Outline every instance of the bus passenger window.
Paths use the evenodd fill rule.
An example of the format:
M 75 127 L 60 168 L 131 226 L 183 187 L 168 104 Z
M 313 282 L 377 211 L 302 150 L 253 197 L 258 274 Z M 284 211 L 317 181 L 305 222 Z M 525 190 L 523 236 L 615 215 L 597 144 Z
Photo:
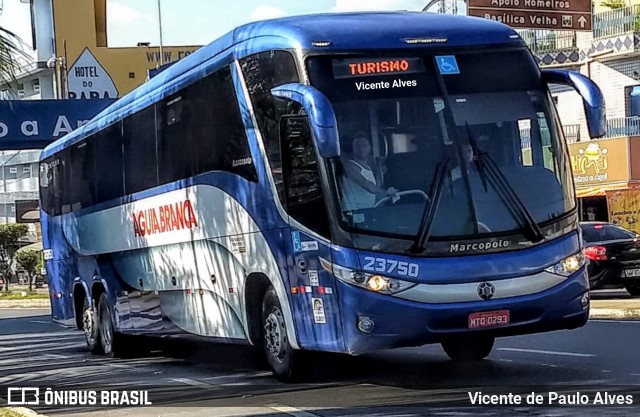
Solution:
M 285 198 L 281 155 L 280 150 L 280 138 L 278 132 L 278 120 L 285 115 L 299 114 L 300 107 L 298 103 L 288 100 L 275 99 L 270 92 L 273 87 L 289 83 L 294 83 L 300 80 L 293 55 L 287 51 L 274 50 L 262 52 L 241 59 L 240 63 L 245 81 L 251 100 L 257 123 L 261 133 L 271 172 L 276 188 L 280 202 L 285 205 Z
M 289 215 L 310 229 L 325 237 L 329 237 L 329 227 L 327 213 L 323 196 L 315 149 L 307 117 L 294 116 L 280 118 L 280 124 L 286 204 Z

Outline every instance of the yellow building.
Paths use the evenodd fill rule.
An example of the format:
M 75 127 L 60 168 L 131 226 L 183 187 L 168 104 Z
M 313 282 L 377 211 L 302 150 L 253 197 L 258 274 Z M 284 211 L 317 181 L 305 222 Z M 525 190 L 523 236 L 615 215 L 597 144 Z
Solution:
M 196 50 L 200 46 L 162 47 L 162 55 L 159 47 L 150 47 L 146 46 L 119 48 L 107 48 L 107 15 L 106 0 L 52 0 L 53 28 L 55 43 L 55 56 L 65 58 L 66 63 L 67 89 L 69 98 L 114 98 L 123 96 L 147 80 L 148 71 L 161 65 L 176 61 Z

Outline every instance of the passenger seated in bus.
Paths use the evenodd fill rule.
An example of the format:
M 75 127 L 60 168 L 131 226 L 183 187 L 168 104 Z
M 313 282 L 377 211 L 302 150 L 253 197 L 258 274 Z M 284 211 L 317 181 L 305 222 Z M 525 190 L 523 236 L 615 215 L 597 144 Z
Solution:
M 399 191 L 394 188 L 390 187 L 385 190 L 382 186 L 382 181 L 376 178 L 373 167 L 370 142 L 366 134 L 362 132 L 355 134 L 352 144 L 352 153 L 351 157 L 343 162 L 344 172 L 341 183 L 342 203 L 343 210 L 354 210 L 373 207 L 378 200 L 388 196 L 395 197 Z
M 469 142 L 464 141 L 460 145 L 460 157 L 459 158 L 460 162 L 458 166 L 451 170 L 451 179 L 454 181 L 462 177 L 464 171 L 469 175 L 476 171 L 476 166 L 474 162 L 475 157 L 472 146 Z

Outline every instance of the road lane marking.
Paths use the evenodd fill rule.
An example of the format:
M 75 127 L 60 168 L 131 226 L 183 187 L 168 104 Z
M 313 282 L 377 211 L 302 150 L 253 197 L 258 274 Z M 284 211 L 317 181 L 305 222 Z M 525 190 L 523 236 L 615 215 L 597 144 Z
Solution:
M 45 324 L 51 324 L 54 322 L 52 321 L 36 320 L 31 320 L 30 323 Z
M 527 349 L 513 348 L 500 348 L 497 350 L 506 351 L 518 352 L 527 353 L 532 353 L 563 356 L 584 357 L 595 357 L 595 354 L 589 354 L 569 352 L 550 351 L 542 350 Z
M 286 414 L 296 417 L 320 417 L 319 415 L 311 413 L 292 407 L 280 404 L 275 404 L 267 407 L 275 411 Z
M 213 388 L 216 386 L 211 384 L 210 384 L 200 381 L 188 378 L 172 378 L 171 380 L 175 382 L 193 386 L 209 388 Z

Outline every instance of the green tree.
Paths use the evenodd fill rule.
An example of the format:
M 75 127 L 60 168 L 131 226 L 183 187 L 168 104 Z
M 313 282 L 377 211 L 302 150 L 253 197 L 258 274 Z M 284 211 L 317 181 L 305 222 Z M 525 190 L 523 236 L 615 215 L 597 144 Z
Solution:
M 33 280 L 36 272 L 37 266 L 40 261 L 40 251 L 31 249 L 32 250 L 22 250 L 17 252 L 15 256 L 16 261 L 18 265 L 24 269 L 27 274 L 29 283 L 29 291 L 33 291 Z
M 25 52 L 24 43 L 19 37 L 12 32 L 0 26 L 0 87 L 10 88 L 14 85 L 20 65 L 18 58 L 23 58 L 25 62 L 31 62 L 31 57 Z
M 625 0 L 605 0 L 607 1 L 603 1 L 599 4 L 603 7 L 604 7 L 608 8 L 612 10 L 623 8 L 628 6 Z
M 26 236 L 28 232 L 28 226 L 25 224 L 2 224 L 0 227 L 0 273 L 3 275 L 5 283 L 5 291 L 9 291 L 9 281 L 11 268 L 14 262 L 16 252 L 19 247 L 18 240 L 21 238 Z

